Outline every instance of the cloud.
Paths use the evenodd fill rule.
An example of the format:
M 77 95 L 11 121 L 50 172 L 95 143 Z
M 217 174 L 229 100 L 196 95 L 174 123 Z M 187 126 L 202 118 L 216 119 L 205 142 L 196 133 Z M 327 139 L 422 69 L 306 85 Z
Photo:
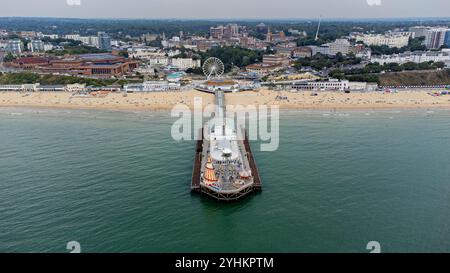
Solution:
M 371 6 L 381 6 L 382 2 L 381 0 L 366 0 L 368 5 Z

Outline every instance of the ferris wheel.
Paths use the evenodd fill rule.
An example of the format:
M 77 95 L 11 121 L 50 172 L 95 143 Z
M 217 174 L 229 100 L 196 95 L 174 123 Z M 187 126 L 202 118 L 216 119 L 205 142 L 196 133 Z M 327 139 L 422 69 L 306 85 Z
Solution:
M 205 75 L 208 79 L 213 78 L 218 78 L 222 76 L 224 72 L 224 66 L 223 62 L 219 59 L 214 57 L 210 57 L 204 62 L 203 67 L 203 71 Z

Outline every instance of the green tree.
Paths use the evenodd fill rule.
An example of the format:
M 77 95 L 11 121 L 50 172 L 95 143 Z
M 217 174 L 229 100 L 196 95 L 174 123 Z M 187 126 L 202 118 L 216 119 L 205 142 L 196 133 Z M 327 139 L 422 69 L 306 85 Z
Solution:
M 205 53 L 200 53 L 202 61 L 204 61 L 210 57 L 216 57 L 222 60 L 224 64 L 226 73 L 228 72 L 235 66 L 241 68 L 254 63 L 261 62 L 264 52 L 260 51 L 252 50 L 240 47 L 233 47 L 221 47 L 213 48 L 209 50 Z
M 441 69 L 445 68 L 445 63 L 443 62 L 437 62 L 432 65 L 436 68 L 440 68 Z
M 147 45 L 152 47 L 163 48 L 162 41 L 163 40 L 159 37 L 158 37 L 154 40 L 146 43 Z
M 12 53 L 8 53 L 5 57 L 4 55 L 3 61 L 6 62 L 10 62 L 16 59 L 16 55 L 15 57 Z
M 186 73 L 200 75 L 204 74 L 203 73 L 203 72 L 202 68 L 198 67 L 196 68 L 188 68 L 186 71 Z
M 339 69 L 336 69 L 332 70 L 329 74 L 329 76 L 332 78 L 339 79 L 343 79 L 345 78 L 345 74 L 344 71 L 343 71 Z
M 129 56 L 128 51 L 126 50 L 122 50 L 117 54 L 120 56 L 125 57 L 123 58 L 128 58 Z
M 383 66 L 385 69 L 385 70 L 389 71 L 396 72 L 402 71 L 402 67 L 397 63 L 388 63 Z
M 413 62 L 406 62 L 408 63 L 404 63 L 402 66 L 403 69 L 405 70 L 409 70 L 409 71 L 413 70 L 417 70 L 418 68 L 418 64 Z

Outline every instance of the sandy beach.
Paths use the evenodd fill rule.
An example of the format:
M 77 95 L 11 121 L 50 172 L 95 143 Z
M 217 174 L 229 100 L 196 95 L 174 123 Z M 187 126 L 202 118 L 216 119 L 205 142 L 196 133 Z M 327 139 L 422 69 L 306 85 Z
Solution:
M 313 96 L 311 91 L 294 92 L 282 91 L 261 90 L 257 92 L 249 91 L 238 93 L 226 94 L 226 102 L 230 105 L 278 105 L 282 108 L 327 109 L 352 108 L 364 108 L 368 109 L 383 108 L 430 108 L 439 107 L 450 108 L 450 95 L 434 97 L 428 94 L 426 90 L 403 91 L 396 93 L 370 92 L 366 93 L 353 92 L 348 94 L 340 92 L 317 92 L 317 96 Z M 201 97 L 204 106 L 214 104 L 214 95 L 192 90 L 180 92 L 170 92 L 134 93 L 125 95 L 113 92 L 105 97 L 95 97 L 91 98 L 75 97 L 70 93 L 48 92 L 25 93 L 21 92 L 0 92 L 0 107 L 13 106 L 60 108 L 86 108 L 136 110 L 167 110 L 178 104 L 184 104 L 192 108 L 195 97 Z
M 322 92 L 304 91 L 300 92 L 294 91 L 280 91 L 262 90 L 258 92 L 245 92 L 233 94 L 228 94 L 226 98 L 228 104 L 239 104 L 246 105 L 251 104 L 278 105 L 282 108 L 316 108 L 320 109 L 359 108 L 363 109 L 382 108 L 419 108 L 442 107 L 450 107 L 450 95 L 435 97 L 427 93 L 431 90 L 424 90 L 402 91 L 395 93 L 373 92 L 354 92 L 350 93 L 338 92 Z M 314 92 L 318 96 L 311 96 Z M 283 99 L 277 99 L 277 97 L 283 97 Z
M 159 110 L 163 110 L 172 109 L 173 105 L 184 104 L 190 107 L 193 107 L 194 98 L 201 97 L 204 105 L 214 104 L 214 95 L 192 90 L 184 92 L 162 92 L 140 93 L 133 93 L 125 95 L 118 93 L 111 93 L 104 97 L 82 97 L 74 96 L 70 93 L 64 92 L 37 92 L 33 93 L 15 92 L 0 92 L 0 106 L 20 106 L 58 108 L 103 109 L 134 110 L 138 109 Z

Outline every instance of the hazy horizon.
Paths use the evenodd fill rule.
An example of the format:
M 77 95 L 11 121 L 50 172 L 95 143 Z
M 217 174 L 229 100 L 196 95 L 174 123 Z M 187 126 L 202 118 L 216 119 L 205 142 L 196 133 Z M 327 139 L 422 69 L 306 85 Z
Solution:
M 320 16 L 327 19 L 390 19 L 413 18 L 450 18 L 450 0 L 445 0 L 338 0 L 282 0 L 272 1 L 250 0 L 241 1 L 237 0 L 218 1 L 214 0 L 192 0 L 188 1 L 182 0 L 131 0 L 125 1 L 117 0 L 4 0 L 0 12 L 0 17 L 33 17 L 87 19 L 130 19 L 215 20 L 302 20 L 314 19 Z
M 63 19 L 72 20 L 139 20 L 172 21 L 220 21 L 218 22 L 227 21 L 240 21 L 259 22 L 282 21 L 317 21 L 320 17 L 300 18 L 263 18 L 265 17 L 257 18 L 201 18 L 197 19 L 193 18 L 143 18 L 135 17 L 137 18 L 127 17 L 83 17 L 67 17 L 45 16 L 0 16 L 0 19 L 12 18 L 13 19 L 57 19 L 65 20 Z M 425 21 L 442 20 L 450 20 L 450 16 L 446 17 L 381 17 L 377 18 L 369 17 L 345 17 L 347 18 L 331 17 L 327 18 L 322 16 L 322 21 L 396 21 L 407 20 L 412 21 L 421 20 Z

